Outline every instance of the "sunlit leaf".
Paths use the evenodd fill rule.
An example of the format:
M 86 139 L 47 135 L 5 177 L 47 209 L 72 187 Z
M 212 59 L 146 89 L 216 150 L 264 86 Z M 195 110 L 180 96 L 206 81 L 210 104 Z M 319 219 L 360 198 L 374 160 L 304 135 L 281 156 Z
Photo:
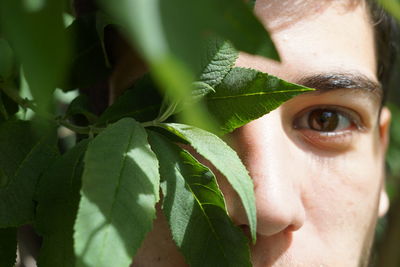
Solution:
M 37 198 L 38 203 L 35 227 L 43 238 L 43 241 L 38 260 L 38 265 L 42 267 L 67 267 L 74 266 L 75 262 L 75 258 L 73 246 L 73 229 L 80 197 L 79 193 L 81 186 L 81 178 L 83 170 L 83 156 L 89 141 L 85 140 L 80 143 L 61 157 L 49 168 L 41 179 L 37 192 Z
M 225 176 L 239 196 L 247 215 L 253 240 L 255 241 L 256 235 L 256 216 L 255 199 L 252 181 L 245 167 L 237 155 L 235 151 L 231 149 L 228 145 L 215 135 L 206 131 L 187 125 L 172 123 L 168 123 L 159 125 L 172 133 L 187 141 L 200 155 L 207 159 Z
M 207 105 L 211 114 L 213 114 L 219 123 L 220 130 L 220 134 L 224 134 L 230 132 L 239 127 L 270 112 L 278 107 L 283 103 L 296 95 L 313 90 L 305 87 L 287 82 L 274 76 L 251 69 L 239 68 L 233 68 L 219 85 L 215 89 L 215 93 L 208 94 L 206 98 Z
M 219 189 L 214 175 L 209 169 L 200 163 L 187 152 L 156 133 L 149 133 L 149 140 L 160 162 L 161 187 L 164 195 L 163 204 L 163 210 L 169 222 L 173 238 L 189 265 L 194 267 L 213 266 L 251 266 L 248 241 L 241 230 L 233 225 L 227 213 L 223 197 Z
M 202 82 L 206 83 L 212 87 L 217 86 L 227 74 L 233 66 L 238 56 L 238 52 L 232 46 L 229 42 L 221 40 L 220 38 L 211 38 L 206 43 L 207 47 L 204 54 L 201 58 L 201 71 L 200 76 L 198 80 Z
M 94 266 L 98 267 L 121 266 L 128 266 L 147 233 L 151 229 L 155 214 L 155 205 L 159 197 L 159 185 L 158 162 L 147 141 L 147 135 L 143 127 L 133 119 L 125 118 L 110 126 L 100 134 L 90 143 L 84 159 L 85 166 L 82 181 L 81 200 L 75 225 L 74 243 L 77 260 L 76 266 Z

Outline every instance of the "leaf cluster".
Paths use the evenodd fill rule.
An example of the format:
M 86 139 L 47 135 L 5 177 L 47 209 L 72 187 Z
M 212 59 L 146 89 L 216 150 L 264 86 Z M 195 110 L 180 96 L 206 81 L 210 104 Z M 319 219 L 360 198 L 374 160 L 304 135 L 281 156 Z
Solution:
M 16 255 L 16 229 L 30 223 L 43 240 L 37 266 L 129 266 L 146 236 L 151 230 L 156 217 L 163 212 L 168 222 L 174 242 L 190 266 L 251 266 L 249 244 L 256 241 L 256 211 L 252 180 L 235 151 L 223 140 L 223 136 L 271 111 L 294 96 L 312 90 L 255 70 L 235 67 L 238 50 L 279 60 L 271 39 L 260 22 L 255 18 L 249 6 L 240 0 L 171 1 L 143 0 L 98 1 L 99 11 L 75 18 L 63 1 L 0 1 L 0 266 L 13 266 Z M 107 47 L 105 29 L 111 25 L 117 28 L 138 52 L 150 70 L 137 80 L 119 97 L 102 112 L 95 111 L 93 97 L 85 90 L 107 79 L 117 67 Z M 248 219 L 251 234 L 250 241 L 231 220 L 214 169 L 225 177 L 239 196 Z M 200 163 L 198 155 L 210 161 L 210 167 Z M 63 98 L 57 100 L 56 87 L 64 91 Z M 66 94 L 77 95 L 71 102 L 67 100 Z

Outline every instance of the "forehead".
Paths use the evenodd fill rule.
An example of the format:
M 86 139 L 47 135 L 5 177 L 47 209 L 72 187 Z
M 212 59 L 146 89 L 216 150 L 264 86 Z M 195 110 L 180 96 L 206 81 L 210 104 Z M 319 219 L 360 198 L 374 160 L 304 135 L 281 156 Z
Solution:
M 327 8 L 335 8 L 340 9 L 345 12 L 351 10 L 360 5 L 363 0 L 307 0 L 309 1 L 301 0 L 258 0 L 256 3 L 256 12 L 264 21 L 268 21 L 269 28 L 274 30 L 286 28 L 306 18 L 312 17 L 317 15 L 324 11 Z
M 281 62 L 275 62 L 264 58 L 241 54 L 236 65 L 255 68 L 278 76 L 290 81 L 295 82 L 303 77 L 316 73 L 347 73 L 359 73 L 372 80 L 376 81 L 376 65 L 373 29 L 365 1 L 315 0 L 304 1 L 298 0 L 288 0 L 284 1 L 274 0 L 257 0 L 255 8 L 256 15 L 269 30 L 281 57 Z

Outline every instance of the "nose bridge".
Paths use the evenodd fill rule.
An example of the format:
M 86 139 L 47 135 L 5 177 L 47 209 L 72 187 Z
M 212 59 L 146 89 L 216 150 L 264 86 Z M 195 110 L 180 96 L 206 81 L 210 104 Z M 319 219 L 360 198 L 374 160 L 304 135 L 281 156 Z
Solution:
M 299 229 L 303 224 L 305 220 L 305 213 L 301 196 L 302 193 L 300 175 L 304 170 L 295 155 L 295 148 L 278 123 L 272 119 L 260 119 L 251 124 L 248 129 L 244 129 L 243 135 L 251 139 L 247 140 L 244 154 L 244 160 L 253 179 L 255 188 L 258 224 L 258 233 L 262 235 L 269 236 L 287 230 L 293 231 Z

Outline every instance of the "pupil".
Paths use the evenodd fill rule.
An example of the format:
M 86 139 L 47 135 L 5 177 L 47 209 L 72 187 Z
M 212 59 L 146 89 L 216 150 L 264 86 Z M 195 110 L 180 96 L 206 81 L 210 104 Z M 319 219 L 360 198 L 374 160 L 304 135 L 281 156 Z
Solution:
M 318 109 L 320 110 L 315 110 L 311 112 L 308 121 L 310 128 L 317 131 L 328 132 L 333 131 L 337 128 L 339 121 L 339 117 L 337 113 L 338 112 L 322 109 Z

